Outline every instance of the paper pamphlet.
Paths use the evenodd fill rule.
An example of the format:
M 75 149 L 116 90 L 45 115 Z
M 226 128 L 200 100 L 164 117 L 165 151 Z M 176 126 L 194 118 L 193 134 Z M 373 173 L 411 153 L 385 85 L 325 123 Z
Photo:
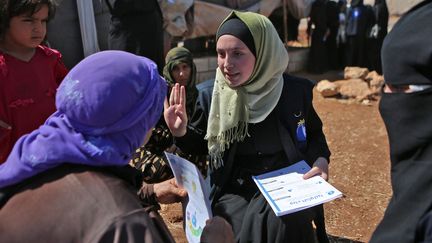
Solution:
M 315 206 L 332 200 L 341 197 L 342 193 L 319 176 L 315 176 L 306 180 L 302 178 L 304 174 L 310 170 L 311 168 L 304 160 L 290 166 L 277 170 L 256 176 L 253 176 L 253 179 L 277 216 L 281 216 L 295 212 Z
M 171 168 L 176 179 L 177 184 L 185 189 L 188 193 L 188 201 L 184 211 L 185 232 L 188 242 L 200 242 L 200 238 L 207 219 L 211 219 L 212 215 L 209 198 L 209 190 L 206 181 L 202 178 L 201 174 L 195 165 L 189 161 L 173 154 L 165 152 L 166 156 L 167 157 Z

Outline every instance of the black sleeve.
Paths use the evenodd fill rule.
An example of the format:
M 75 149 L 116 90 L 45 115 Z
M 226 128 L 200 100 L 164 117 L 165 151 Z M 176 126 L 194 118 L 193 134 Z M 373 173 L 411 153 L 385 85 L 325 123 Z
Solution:
M 313 100 L 313 92 L 314 84 L 312 81 L 302 78 L 289 75 L 284 76 L 287 91 L 290 93 L 285 97 L 290 97 L 288 102 L 293 106 L 299 105 L 301 107 L 296 109 L 305 111 L 305 117 L 304 115 L 307 136 L 306 145 L 305 147 L 301 146 L 297 143 L 305 157 L 308 164 L 312 165 L 318 157 L 325 157 L 329 162 L 330 153 L 324 133 L 322 129 L 323 125 L 321 120 L 314 108 L 312 100 Z M 292 136 L 295 137 L 295 129 L 291 129 Z M 296 124 L 295 123 L 291 125 L 295 128 Z
M 328 162 L 330 162 L 330 151 L 328 147 L 326 139 L 322 129 L 323 124 L 321 120 L 315 110 L 312 103 L 308 113 L 306 127 L 306 129 L 308 132 L 308 145 L 306 151 L 306 160 L 312 163 L 319 157 L 323 157 L 327 159 Z

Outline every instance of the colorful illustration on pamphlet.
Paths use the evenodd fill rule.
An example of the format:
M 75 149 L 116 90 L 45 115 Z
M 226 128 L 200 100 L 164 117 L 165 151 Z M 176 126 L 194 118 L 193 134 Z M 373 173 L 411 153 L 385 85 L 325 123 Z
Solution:
M 189 184 L 189 183 L 188 179 L 186 175 L 181 175 L 181 180 L 183 184 Z
M 188 198 L 185 209 L 185 231 L 186 237 L 189 243 L 200 243 L 200 238 L 206 221 L 212 217 L 212 214 L 210 206 L 209 196 L 204 189 L 205 182 L 196 166 L 191 162 L 180 157 L 169 153 L 165 153 L 176 180 L 177 184 L 187 190 L 188 194 Z
M 197 225 L 197 220 L 196 213 L 195 211 L 191 217 L 191 213 L 188 211 L 187 210 L 186 223 L 186 224 L 193 236 L 200 237 L 203 230 L 203 228 Z
M 192 181 L 192 193 L 196 193 L 197 187 L 196 183 L 194 182 L 196 181 Z

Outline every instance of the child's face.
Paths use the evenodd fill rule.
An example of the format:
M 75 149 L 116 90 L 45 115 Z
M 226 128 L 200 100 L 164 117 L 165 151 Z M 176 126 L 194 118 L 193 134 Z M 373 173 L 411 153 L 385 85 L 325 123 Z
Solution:
M 46 34 L 46 26 L 48 18 L 48 5 L 43 5 L 39 10 L 32 15 L 24 14 L 12 17 L 10 20 L 10 24 L 5 34 L 5 39 L 9 40 L 10 44 L 15 48 L 34 48 L 38 46 L 44 39 Z
M 218 64 L 219 69 L 221 70 L 230 87 L 236 87 L 240 86 L 246 82 L 250 77 L 254 69 L 256 59 L 253 53 L 249 49 L 241 40 L 234 36 L 226 34 L 220 37 L 217 42 Z

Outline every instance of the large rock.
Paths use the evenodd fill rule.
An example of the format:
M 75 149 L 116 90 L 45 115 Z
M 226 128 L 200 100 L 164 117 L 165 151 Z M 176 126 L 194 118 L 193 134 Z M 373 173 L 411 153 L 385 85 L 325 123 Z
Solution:
M 323 97 L 331 97 L 338 96 L 344 100 L 350 100 L 360 102 L 363 104 L 368 104 L 370 100 L 376 100 L 377 96 L 381 95 L 381 90 L 384 83 L 384 78 L 375 71 L 369 72 L 367 68 L 351 67 L 345 67 L 345 79 L 336 81 L 322 80 L 318 83 L 316 87 L 317 91 L 321 93 Z
M 376 71 L 372 71 L 365 77 L 365 81 L 369 84 L 369 87 L 372 93 L 375 94 L 380 94 L 382 87 L 384 83 L 384 79 L 383 76 L 379 75 Z
M 347 80 L 342 80 L 333 82 L 339 87 L 339 92 L 342 97 L 347 98 L 352 98 L 361 101 L 368 98 L 371 94 L 371 92 L 368 86 L 367 82 L 361 79 L 351 79 Z
M 319 82 L 318 81 L 317 88 L 316 86 L 318 92 L 320 92 L 323 97 L 330 97 L 335 96 L 339 94 L 338 87 L 335 83 L 333 83 L 328 80 L 323 80 Z
M 349 79 L 364 79 L 367 75 L 369 72 L 370 71 L 366 68 L 354 67 L 345 67 L 344 72 L 344 79 L 348 80 Z

